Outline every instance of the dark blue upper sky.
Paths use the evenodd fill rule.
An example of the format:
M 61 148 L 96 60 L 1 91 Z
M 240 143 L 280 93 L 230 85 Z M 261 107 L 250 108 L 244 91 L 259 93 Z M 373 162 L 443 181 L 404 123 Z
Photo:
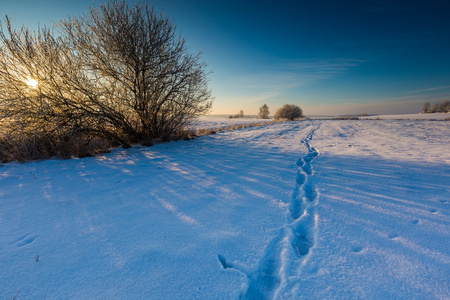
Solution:
M 249 114 L 255 114 L 260 106 L 266 102 L 272 111 L 286 103 L 299 104 L 307 114 L 385 113 L 408 113 L 419 112 L 424 101 L 439 102 L 450 98 L 450 1 L 386 1 L 382 0 L 352 1 L 311 1 L 260 1 L 166 0 L 155 0 L 155 7 L 171 18 L 193 52 L 202 51 L 204 60 L 211 71 L 210 83 L 215 99 L 213 113 L 232 114 L 242 109 Z M 0 14 L 11 16 L 14 25 L 19 26 L 23 23 L 34 30 L 38 24 L 48 24 L 70 15 L 78 16 L 92 4 L 92 0 L 62 1 L 0 0 Z

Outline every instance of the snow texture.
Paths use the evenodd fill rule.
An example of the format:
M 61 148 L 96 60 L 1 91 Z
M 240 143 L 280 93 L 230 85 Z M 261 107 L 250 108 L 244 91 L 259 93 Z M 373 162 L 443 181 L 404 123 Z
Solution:
M 359 119 L 386 120 L 441 120 L 450 119 L 450 113 L 428 113 L 424 114 L 422 113 L 420 114 L 411 114 L 389 115 L 380 115 L 363 117 L 359 117 Z
M 2 164 L 0 168 L 0 299 L 220 299 L 449 299 L 450 295 L 450 121 L 347 121 L 315 120 L 282 123 L 225 132 L 192 140 L 117 151 L 93 158 Z

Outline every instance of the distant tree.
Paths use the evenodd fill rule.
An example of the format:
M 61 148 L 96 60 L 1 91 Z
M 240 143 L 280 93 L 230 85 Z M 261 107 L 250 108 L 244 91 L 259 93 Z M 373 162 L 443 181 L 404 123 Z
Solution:
M 439 111 L 442 112 L 449 112 L 450 110 L 450 101 L 448 100 L 445 101 L 441 103 L 440 103 L 439 107 Z
M 430 110 L 430 106 L 431 108 L 430 102 L 427 102 L 423 104 L 422 109 L 424 113 L 428 113 Z
M 240 110 L 239 114 L 239 118 L 243 118 L 244 116 L 244 111 L 242 110 Z
M 433 104 L 429 110 L 430 113 L 434 113 L 438 112 L 439 108 L 439 103 L 434 103 L 436 104 Z
M 267 119 L 269 118 L 269 114 L 270 114 L 268 106 L 265 104 L 264 104 L 260 107 L 258 115 L 258 118 L 263 119 Z
M 285 105 L 277 110 L 274 116 L 274 119 L 277 120 L 282 119 L 286 119 L 290 121 L 301 118 L 303 117 L 303 113 L 301 108 L 295 105 L 285 104 Z

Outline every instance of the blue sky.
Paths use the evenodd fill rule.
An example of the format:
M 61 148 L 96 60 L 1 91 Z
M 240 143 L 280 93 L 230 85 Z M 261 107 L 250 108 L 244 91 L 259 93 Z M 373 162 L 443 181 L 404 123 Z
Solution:
M 203 59 L 208 65 L 210 84 L 215 99 L 212 114 L 233 114 L 242 109 L 247 114 L 256 114 L 260 106 L 266 102 L 272 112 L 285 103 L 298 104 L 307 115 L 329 115 L 365 113 L 412 113 L 419 112 L 424 101 L 437 102 L 450 99 L 450 2 L 445 0 L 415 1 L 394 1 L 377 0 L 355 1 L 310 1 L 244 1 L 233 0 L 223 1 L 201 0 L 155 0 L 155 7 L 173 20 L 193 53 L 201 50 Z M 34 30 L 39 24 L 48 24 L 70 15 L 77 16 L 98 0 L 56 1 L 0 0 L 0 13 L 11 17 L 16 28 L 23 23 Z

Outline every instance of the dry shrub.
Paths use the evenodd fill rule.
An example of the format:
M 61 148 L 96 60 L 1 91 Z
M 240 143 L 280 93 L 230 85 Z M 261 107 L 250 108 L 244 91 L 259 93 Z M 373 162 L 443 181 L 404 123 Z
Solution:
M 237 124 L 229 125 L 225 127 L 213 128 L 203 128 L 197 129 L 194 133 L 193 131 L 194 136 L 199 136 L 215 134 L 221 131 L 228 131 L 242 129 L 250 127 L 254 127 L 261 126 L 269 125 L 275 123 L 275 121 L 270 121 L 272 122 L 255 122 L 243 124 Z
M 191 53 L 170 19 L 157 12 L 155 8 L 144 1 L 129 4 L 124 0 L 112 0 L 92 8 L 80 17 L 71 17 L 50 27 L 42 27 L 36 33 L 24 27 L 15 30 L 7 17 L 5 26 L 0 25 L 0 132 L 0 143 L 1 159 L 6 161 L 90 155 L 102 151 L 108 146 L 120 144 L 127 148 L 136 143 L 152 145 L 154 140 L 162 142 L 186 137 L 181 132 L 193 123 L 198 116 L 209 112 L 212 105 L 211 92 L 208 87 L 206 64 L 202 63 L 200 53 Z M 3 128 L 1 123 L 8 123 L 15 128 Z
M 78 135 L 65 133 L 61 135 L 52 134 L 45 132 L 40 132 L 33 134 L 25 134 L 17 133 L 14 135 L 6 134 L 0 135 L 0 160 L 5 163 L 15 160 L 20 162 L 31 160 L 44 159 L 53 157 L 64 158 L 93 156 L 99 153 L 109 152 L 113 145 L 107 140 L 96 137 L 91 139 Z

